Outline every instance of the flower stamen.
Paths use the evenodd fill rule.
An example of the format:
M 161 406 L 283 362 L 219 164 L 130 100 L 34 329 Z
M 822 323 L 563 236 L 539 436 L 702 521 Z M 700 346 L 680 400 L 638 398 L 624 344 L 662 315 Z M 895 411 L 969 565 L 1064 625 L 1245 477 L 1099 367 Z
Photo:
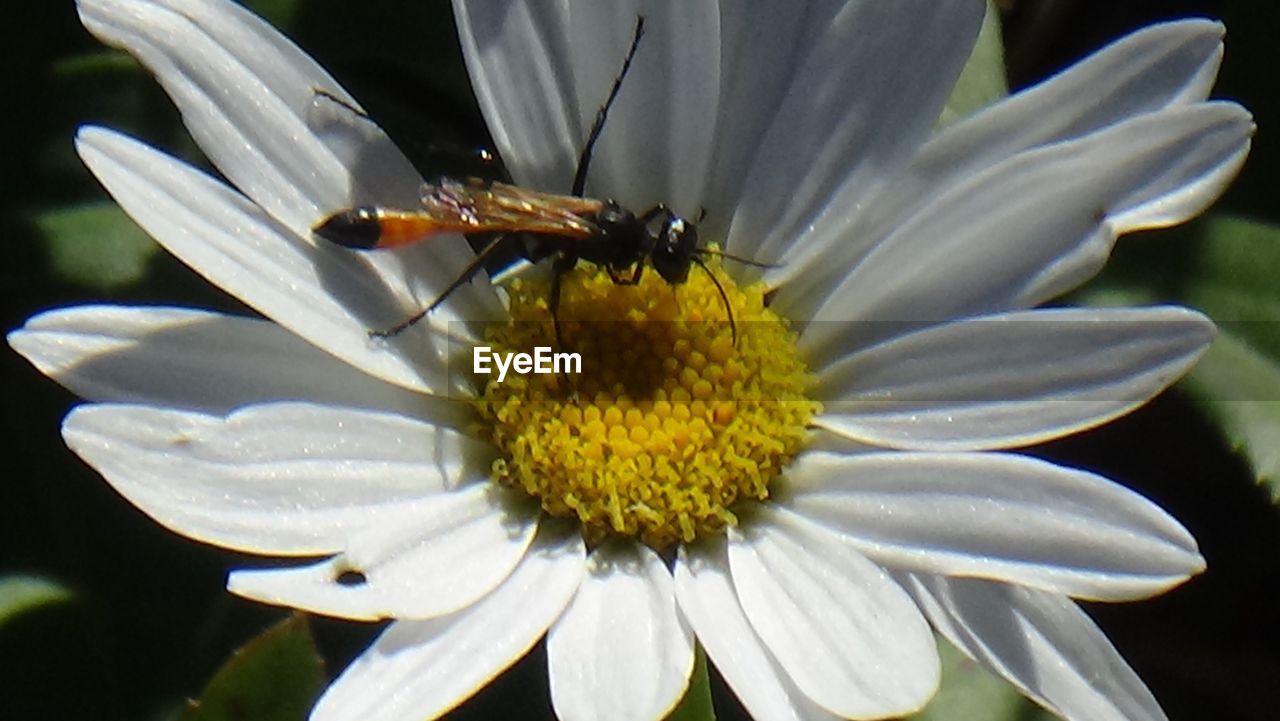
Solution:
M 492 471 L 497 481 L 537 497 L 547 514 L 578 519 L 591 542 L 611 534 L 635 537 L 658 550 L 736 525 L 732 504 L 741 499 L 763 500 L 769 496 L 769 484 L 805 442 L 808 422 L 821 406 L 806 396 L 815 383 L 796 349 L 795 336 L 785 321 L 765 307 L 763 284 L 739 288 L 713 256 L 706 263 L 708 273 L 693 273 L 686 283 L 672 287 L 651 271 L 635 286 L 617 285 L 597 266 L 580 267 L 563 276 L 558 316 L 567 349 L 583 357 L 580 376 L 535 375 L 486 379 L 478 404 L 489 438 L 502 452 Z M 486 340 L 499 352 L 530 352 L 537 347 L 554 345 L 555 334 L 547 299 L 549 282 L 520 280 L 510 286 L 512 322 L 491 328 Z

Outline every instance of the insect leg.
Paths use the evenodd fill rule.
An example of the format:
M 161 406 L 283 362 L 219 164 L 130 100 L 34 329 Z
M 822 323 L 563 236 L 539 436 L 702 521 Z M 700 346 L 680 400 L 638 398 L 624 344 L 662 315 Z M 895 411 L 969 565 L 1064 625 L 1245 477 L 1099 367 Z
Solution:
M 665 222 L 676 217 L 674 213 L 665 204 L 659 203 L 646 211 L 637 218 L 638 222 L 643 225 L 647 225 L 656 218 L 662 217 Z
M 630 278 L 626 278 L 621 281 L 615 279 L 616 282 L 622 285 L 637 285 L 640 281 L 643 275 L 644 267 L 644 259 L 642 258 L 634 264 L 632 274 Z
M 622 286 L 633 286 L 638 284 L 642 277 L 644 269 L 644 259 L 642 258 L 632 265 L 632 272 L 629 276 L 621 274 L 621 269 L 617 269 L 611 266 L 606 266 L 607 271 L 613 283 Z
M 637 16 L 633 40 L 626 55 L 620 72 L 616 77 L 605 102 L 598 111 L 595 117 L 587 139 L 579 158 L 572 186 L 571 195 L 582 196 L 585 188 L 586 177 L 594 147 L 602 131 L 609 110 L 620 90 L 623 80 L 630 68 L 644 30 L 644 16 Z
M 377 338 L 386 338 L 395 336 L 406 330 L 421 320 L 446 300 L 448 296 L 461 286 L 473 279 L 476 274 L 481 270 L 485 261 L 500 247 L 502 242 L 509 237 L 505 234 L 498 234 L 481 250 L 476 255 L 466 267 L 436 299 L 430 304 L 391 328 L 383 330 L 369 330 L 369 336 Z
M 578 257 L 566 254 L 558 257 L 554 262 L 552 280 L 549 299 L 549 309 L 552 316 L 554 333 L 557 341 L 557 345 L 561 352 L 568 352 L 568 347 L 564 340 L 558 315 L 558 311 L 561 295 L 562 277 L 568 272 L 575 267 Z

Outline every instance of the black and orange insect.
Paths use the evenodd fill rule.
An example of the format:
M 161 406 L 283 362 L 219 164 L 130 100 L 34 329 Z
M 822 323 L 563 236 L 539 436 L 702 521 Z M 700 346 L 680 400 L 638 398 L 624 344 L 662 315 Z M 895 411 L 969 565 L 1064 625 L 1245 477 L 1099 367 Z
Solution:
M 488 238 L 466 269 L 430 304 L 392 328 L 372 334 L 383 337 L 395 335 L 413 325 L 441 304 L 455 289 L 472 280 L 492 256 L 505 253 L 534 263 L 552 257 L 553 273 L 549 303 L 558 343 L 564 347 L 557 314 L 562 276 L 583 260 L 604 267 L 616 284 L 634 285 L 641 280 L 646 262 L 670 285 L 685 283 L 693 264 L 706 271 L 721 295 L 736 340 L 736 330 L 727 294 L 701 258 L 706 255 L 719 255 L 744 262 L 750 261 L 699 247 L 696 226 L 661 204 L 637 215 L 613 201 L 582 197 L 592 152 L 637 51 L 645 28 L 642 16 L 636 22 L 634 38 L 608 96 L 596 116 L 578 162 L 570 195 L 541 192 L 506 183 L 472 178 L 463 180 L 443 178 L 422 186 L 421 207 L 407 210 L 368 206 L 346 209 L 330 215 L 314 227 L 315 235 L 342 246 L 359 250 L 392 248 L 415 243 L 440 234 L 459 233 L 472 238 L 478 235 Z

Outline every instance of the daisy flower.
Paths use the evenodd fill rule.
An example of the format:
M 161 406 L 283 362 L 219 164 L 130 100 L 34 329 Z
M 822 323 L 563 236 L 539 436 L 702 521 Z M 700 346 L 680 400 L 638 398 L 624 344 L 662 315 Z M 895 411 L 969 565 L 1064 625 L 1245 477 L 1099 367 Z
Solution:
M 89 400 L 64 420 L 65 442 L 134 505 L 177 534 L 248 553 L 304 558 L 292 566 L 233 571 L 228 589 L 248 598 L 345 618 L 394 621 L 321 697 L 311 718 L 401 721 L 439 716 L 469 697 L 546 635 L 551 700 L 560 719 L 659 719 L 682 698 L 699 644 L 755 719 L 877 718 L 907 714 L 928 702 L 940 679 L 934 631 L 1054 713 L 1070 719 L 1163 719 L 1150 693 L 1073 599 L 1120 601 L 1156 595 L 1203 569 L 1190 533 L 1148 500 L 1096 475 L 1008 451 L 1105 422 L 1149 400 L 1186 371 L 1215 334 L 1209 320 L 1185 308 L 1034 309 L 1094 275 L 1120 233 L 1185 221 L 1212 201 L 1244 161 L 1253 126 L 1240 106 L 1206 100 L 1222 51 L 1222 26 L 1200 19 L 1155 26 L 1123 39 L 1052 79 L 940 130 L 935 124 L 980 26 L 984 4 L 972 0 L 648 3 L 454 3 L 470 78 L 506 167 L 521 187 L 567 193 L 588 131 L 642 14 L 648 28 L 594 153 L 585 194 L 641 210 L 661 203 L 698 224 L 702 240 L 768 267 L 741 267 L 713 256 L 676 286 L 650 273 L 624 288 L 588 262 L 564 276 L 559 318 L 584 363 L 581 376 L 479 377 L 469 372 L 473 346 L 512 350 L 554 345 L 546 279 L 526 277 L 501 293 L 485 282 L 465 284 L 422 322 L 391 339 L 369 338 L 437 297 L 474 256 L 460 236 L 387 252 L 354 252 L 314 238 L 312 228 L 335 211 L 365 205 L 417 209 L 422 179 L 348 94 L 296 47 L 242 7 L 219 0 L 80 0 L 80 17 L 93 34 L 136 55 L 162 82 L 221 180 L 108 128 L 84 127 L 75 140 L 83 161 L 126 211 L 171 253 L 266 317 L 262 320 L 180 308 L 87 306 L 41 314 L 8 340 L 40 369 Z

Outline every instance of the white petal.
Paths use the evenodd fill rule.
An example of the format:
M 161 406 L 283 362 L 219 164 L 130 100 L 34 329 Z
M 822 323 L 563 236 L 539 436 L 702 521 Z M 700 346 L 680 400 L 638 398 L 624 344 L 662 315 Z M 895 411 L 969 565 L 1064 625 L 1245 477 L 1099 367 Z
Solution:
M 415 306 L 404 286 L 393 283 L 390 276 L 343 248 L 311 245 L 277 224 L 259 208 L 214 179 L 127 137 L 103 129 L 83 128 L 76 145 L 85 162 L 131 217 L 179 259 L 231 294 L 321 348 L 384 380 L 415 389 L 445 392 L 451 387 L 447 369 L 447 356 L 454 351 L 447 336 L 466 332 L 460 318 L 444 307 L 411 330 L 385 342 L 370 340 L 368 329 L 388 327 L 409 314 Z M 432 282 L 447 282 L 442 275 Z
M 1206 317 L 1184 309 L 1167 307 L 1147 309 L 1032 310 L 984 317 L 929 328 L 900 337 L 841 359 L 823 371 L 818 396 L 824 399 L 824 412 L 814 423 L 833 432 L 875 445 L 930 450 L 975 450 L 1023 445 L 1061 436 L 1108 421 L 1146 402 L 1184 374 L 1211 343 L 1216 329 Z
M 1117 235 L 1131 230 L 1176 224 L 1200 211 L 1216 197 L 1244 160 L 1252 130 L 1250 116 L 1237 105 L 1214 102 L 1148 114 L 1075 141 L 1021 153 L 956 185 L 883 240 L 821 305 L 800 341 L 818 366 L 837 348 L 892 335 L 902 322 L 935 322 L 956 317 L 1031 307 L 1070 290 L 1100 270 Z M 855 326 L 836 322 L 853 320 L 865 321 Z
M 1095 53 L 1053 78 L 1020 92 L 945 129 L 926 144 L 905 171 L 879 195 L 869 209 L 871 215 L 861 226 L 862 232 L 877 238 L 954 184 L 1024 150 L 1080 137 L 1142 114 L 1202 101 L 1208 96 L 1222 58 L 1223 25 L 1200 18 L 1146 27 Z
M 723 240 L 748 172 L 761 142 L 797 73 L 797 67 L 806 57 L 805 53 L 832 22 L 848 0 L 817 0 L 800 4 L 790 0 L 757 0 L 751 3 L 721 3 L 720 99 L 715 134 L 714 152 L 704 207 L 708 214 L 699 224 L 699 233 L 708 239 Z
M 676 609 L 672 577 L 660 557 L 648 547 L 628 542 L 613 542 L 596 549 L 587 561 L 587 572 L 571 604 L 549 630 L 547 646 L 551 697 L 558 718 L 567 721 L 593 721 L 600 719 L 645 721 L 664 717 L 679 702 L 687 688 L 694 661 L 693 635 Z
M 623 2 L 573 4 L 569 28 L 580 128 L 588 128 L 616 78 L 639 15 L 645 16 L 645 34 L 594 152 L 587 185 L 587 195 L 612 198 L 639 212 L 663 202 L 684 217 L 695 218 L 699 212 L 713 145 L 713 133 L 719 96 L 720 54 L 719 15 L 716 0 L 685 0 L 678 2 L 651 0 L 630 0 Z
M 439 717 L 473 694 L 522 656 L 533 646 L 570 600 L 583 574 L 585 548 L 575 530 L 551 529 L 544 523 L 526 556 L 504 583 L 475 605 L 450 616 L 432 620 L 396 622 L 329 687 L 312 712 L 310 721 L 420 721 Z
M 692 627 L 699 642 L 726 682 L 754 719 L 781 721 L 824 721 L 839 718 L 815 704 L 797 688 L 755 633 L 739 603 L 730 574 L 724 539 L 716 539 L 695 547 L 681 545 L 674 573 L 676 594 L 681 611 Z
M 537 508 L 527 508 L 507 496 L 511 493 L 487 484 L 476 484 L 466 488 L 397 504 L 367 509 L 367 524 L 346 542 L 342 554 L 321 563 L 297 568 L 235 571 L 228 580 L 227 590 L 247 598 L 322 614 L 360 620 L 391 618 L 432 618 L 463 609 L 493 589 L 509 575 L 527 549 L 536 528 Z
M 904 573 L 904 584 L 911 590 L 936 629 L 968 655 L 1017 686 L 1023 693 L 1063 718 L 1075 721 L 1165 721 L 1166 717 L 1147 688 L 1089 617 L 1068 599 L 1059 595 L 976 580 L 949 579 Z
M 903 715 L 921 708 L 936 691 L 941 668 L 932 633 L 908 595 L 885 572 L 831 532 L 813 524 L 794 522 L 782 527 L 771 523 L 771 517 L 747 518 L 740 530 L 730 530 L 728 556 L 738 598 L 755 631 L 792 679 L 816 703 L 839 716 L 863 718 Z
M 715 3 L 705 0 L 677 3 L 633 1 L 622 3 L 587 3 L 549 7 L 544 3 L 454 3 L 464 52 L 481 107 L 502 156 L 518 181 L 549 191 L 568 192 L 589 129 L 621 69 L 638 16 L 645 16 L 645 34 L 591 160 L 587 194 L 613 198 L 632 208 L 645 209 L 661 202 L 692 218 L 697 213 L 709 163 L 718 94 L 719 58 L 718 16 Z
M 387 411 L 459 425 L 463 419 L 456 405 L 432 396 L 412 393 L 365 375 L 270 322 L 191 309 L 94 305 L 50 311 L 30 318 L 22 328 L 8 335 L 10 345 L 43 372 L 87 400 L 167 406 L 220 414 L 248 404 L 285 400 L 295 400 Z
M 903 453 L 857 454 L 807 453 L 798 458 L 787 471 L 787 486 L 794 495 L 785 505 L 803 517 L 839 532 L 847 541 L 887 567 L 1002 580 L 1086 598 L 1124 600 L 1149 596 L 1174 586 L 1205 568 L 1194 539 L 1178 522 L 1147 499 L 1103 477 L 1022 456 L 992 453 Z
M 224 418 L 142 406 L 98 405 L 77 407 L 64 421 L 63 434 L 67 444 L 131 502 L 170 530 L 208 543 L 260 553 L 299 555 L 338 551 L 353 533 L 377 523 L 376 512 L 453 488 L 464 481 L 485 477 L 492 450 L 451 430 L 396 415 L 295 403 L 252 406 Z
M 507 169 L 518 183 L 547 191 L 567 192 L 571 186 L 579 150 L 588 128 L 581 125 L 573 79 L 568 33 L 570 5 L 529 0 L 498 3 L 454 0 L 453 7 L 470 79 L 491 135 Z
M 876 0 L 851 0 L 838 12 L 798 66 L 786 94 L 758 148 L 738 202 L 727 242 L 729 249 L 760 261 L 773 262 L 788 257 L 788 250 L 809 247 L 808 229 L 815 224 L 832 222 L 823 215 L 846 216 L 895 171 L 906 164 L 926 138 L 973 45 L 983 17 L 984 4 L 965 0 L 912 0 L 887 3 Z
M 338 131 L 337 114 L 354 115 L 315 92 L 319 88 L 355 104 L 328 73 L 265 22 L 237 4 L 215 0 L 79 0 L 79 10 L 85 26 L 106 43 L 126 48 L 154 73 L 179 108 L 186 126 L 207 156 L 233 184 L 297 234 L 305 237 L 311 226 L 327 212 L 372 201 L 415 203 L 420 180 L 412 167 L 376 126 L 359 116 L 350 118 L 342 135 L 365 134 L 359 141 L 360 158 L 344 157 L 331 134 Z

